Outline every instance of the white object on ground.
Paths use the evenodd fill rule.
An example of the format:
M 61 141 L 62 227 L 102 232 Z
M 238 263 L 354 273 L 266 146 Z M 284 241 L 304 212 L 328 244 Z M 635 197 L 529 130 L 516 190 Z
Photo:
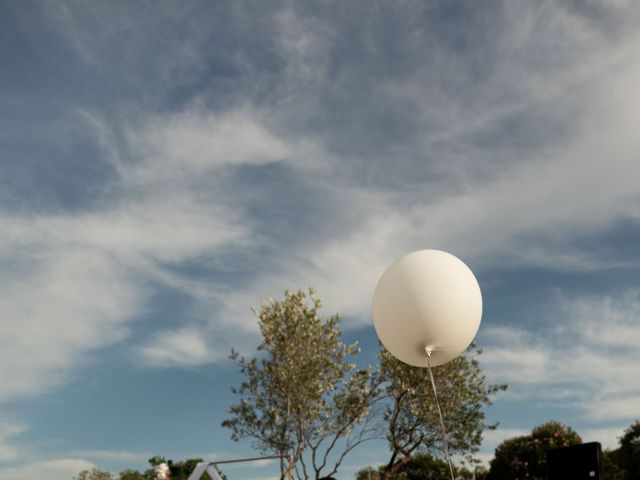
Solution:
M 215 465 L 206 462 L 202 462 L 197 464 L 194 470 L 188 478 L 188 480 L 200 480 L 205 471 L 206 471 L 212 480 L 221 480 L 216 468 Z
M 155 469 L 156 479 L 159 480 L 169 480 L 170 478 L 170 470 L 169 466 L 165 463 L 161 463 L 157 465 L 156 465 Z

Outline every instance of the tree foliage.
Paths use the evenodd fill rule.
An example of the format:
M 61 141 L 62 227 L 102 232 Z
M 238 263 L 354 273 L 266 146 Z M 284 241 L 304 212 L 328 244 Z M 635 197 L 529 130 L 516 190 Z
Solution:
M 637 420 L 627 428 L 619 439 L 619 448 L 613 450 L 605 451 L 603 457 L 603 469 L 609 480 L 635 480 L 640 479 L 640 421 Z
M 425 368 L 413 367 L 398 360 L 381 346 L 380 355 L 380 380 L 386 399 L 385 422 L 387 426 L 387 437 L 392 454 L 385 468 L 386 476 L 390 478 L 403 469 L 403 464 L 412 461 L 416 452 L 435 454 L 441 451 L 441 428 L 432 386 Z M 434 368 L 434 377 L 447 431 L 450 452 L 465 455 L 470 464 L 474 464 L 473 454 L 478 451 L 484 429 L 496 427 L 486 424 L 483 407 L 491 403 L 491 396 L 497 392 L 506 389 L 506 385 L 487 384 L 485 376 L 480 367 L 477 356 L 481 351 L 472 346 L 466 353 L 446 364 Z M 429 456 L 419 456 L 425 461 Z
M 387 438 L 391 447 L 391 457 L 385 470 L 388 477 L 418 453 L 433 453 L 439 449 L 441 436 L 438 415 L 429 378 L 424 368 L 411 367 L 398 361 L 382 348 L 379 368 L 358 369 L 350 359 L 358 352 L 357 344 L 342 344 L 338 315 L 324 319 L 318 314 L 322 304 L 311 288 L 308 293 L 286 291 L 282 301 L 269 300 L 256 313 L 262 338 L 257 358 L 247 359 L 231 352 L 246 380 L 232 390 L 240 399 L 230 407 L 231 417 L 222 424 L 231 430 L 232 439 L 252 438 L 254 447 L 263 452 L 285 456 L 280 465 L 282 478 L 290 476 L 305 479 L 334 475 L 346 455 L 364 441 L 375 438 Z M 491 403 L 491 396 L 506 385 L 488 385 L 474 353 L 481 353 L 473 349 L 457 359 L 436 369 L 436 381 L 453 452 L 466 455 L 470 463 L 481 442 L 483 429 L 493 427 L 486 424 L 483 407 Z
M 367 438 L 367 415 L 377 392 L 373 383 L 371 371 L 359 369 L 348 360 L 359 351 L 357 344 L 346 345 L 342 343 L 338 315 L 324 319 L 320 315 L 321 302 L 312 288 L 307 294 L 303 291 L 286 291 L 282 301 L 269 300 L 256 313 L 263 342 L 258 347 L 259 358 L 246 359 L 233 352 L 231 358 L 235 360 L 246 379 L 239 387 L 231 390 L 239 396 L 239 401 L 230 407 L 231 417 L 221 424 L 231 430 L 232 439 L 252 438 L 254 447 L 262 452 L 287 456 L 280 461 L 281 477 L 316 478 L 334 475 L 346 454 Z
M 624 473 L 624 479 L 627 480 L 636 479 L 640 478 L 640 421 L 637 421 L 626 429 L 623 435 L 620 439 L 620 446 L 618 450 L 619 454 L 619 464 Z
M 119 474 L 119 476 L 118 480 L 146 480 L 144 474 L 136 470 L 128 469 L 126 469 Z
M 199 458 L 194 458 L 176 462 L 161 456 L 154 456 L 149 459 L 150 468 L 142 472 L 132 469 L 127 469 L 121 472 L 117 476 L 107 472 L 95 469 L 91 470 L 84 470 L 74 477 L 73 480 L 156 480 L 156 475 L 154 467 L 164 462 L 169 466 L 172 480 L 187 480 L 189 476 L 193 471 L 198 463 L 203 461 Z M 205 472 L 202 477 L 202 480 L 211 480 L 209 475 Z M 226 476 L 219 471 L 222 480 L 226 480 Z
M 602 469 L 603 477 L 607 480 L 625 480 L 623 471 L 619 464 L 619 454 L 618 449 L 612 450 L 607 449 L 603 451 L 602 458 Z
M 487 480 L 510 480 L 517 478 L 535 480 L 546 480 L 548 474 L 547 463 L 547 450 L 574 445 L 582 443 L 581 437 L 570 427 L 558 422 L 550 421 L 533 429 L 530 435 L 516 437 L 503 441 L 496 449 L 494 458 L 490 463 L 490 469 Z
M 388 471 L 387 465 L 382 465 L 378 469 L 366 468 L 360 470 L 356 475 L 356 480 L 372 480 L 384 478 L 391 480 L 451 480 L 449 468 L 447 462 L 428 453 L 420 453 L 411 457 L 411 458 L 394 468 L 393 473 Z M 471 479 L 482 480 L 486 477 L 486 470 L 481 467 L 475 468 L 473 472 L 465 468 L 454 467 L 454 474 L 457 479 Z
M 77 475 L 73 477 L 73 480 L 114 480 L 114 476 L 110 472 L 104 471 L 94 468 L 90 470 L 83 470 Z

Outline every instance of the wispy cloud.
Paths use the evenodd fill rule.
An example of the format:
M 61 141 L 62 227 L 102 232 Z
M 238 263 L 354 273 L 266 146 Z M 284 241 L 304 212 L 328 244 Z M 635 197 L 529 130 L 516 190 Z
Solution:
M 246 312 L 264 297 L 279 294 L 278 288 L 312 285 L 318 287 L 329 308 L 348 315 L 349 327 L 369 323 L 370 294 L 378 277 L 391 260 L 412 249 L 435 247 L 451 250 L 480 269 L 531 266 L 557 270 L 584 271 L 615 267 L 634 267 L 633 260 L 605 258 L 575 245 L 578 238 L 605 232 L 619 219 L 635 218 L 640 198 L 635 178 L 640 175 L 637 155 L 639 148 L 632 126 L 639 122 L 638 113 L 625 94 L 638 81 L 640 64 L 634 49 L 635 33 L 607 43 L 586 19 L 551 3 L 543 9 L 507 17 L 508 30 L 497 47 L 511 50 L 511 62 L 476 87 L 484 94 L 476 96 L 469 86 L 469 97 L 450 94 L 448 83 L 440 84 L 431 79 L 433 69 L 412 71 L 399 84 L 397 79 L 380 78 L 384 99 L 401 97 L 419 109 L 412 111 L 414 122 L 424 127 L 424 135 L 414 140 L 425 150 L 416 162 L 433 174 L 422 182 L 407 176 L 415 167 L 396 162 L 369 162 L 366 168 L 402 182 L 364 184 L 371 174 L 349 171 L 347 159 L 336 156 L 330 135 L 314 137 L 325 156 L 328 171 L 319 176 L 313 188 L 320 192 L 338 228 L 323 234 L 319 229 L 316 241 L 292 244 L 274 259 L 277 269 L 255 273 L 253 280 L 226 298 L 225 309 L 236 315 L 238 310 Z M 553 111 L 551 122 L 565 125 L 561 136 L 541 131 L 509 132 L 509 119 L 528 119 L 528 112 Z M 537 48 L 547 49 L 551 34 L 566 28 L 562 54 L 567 63 L 533 67 L 525 58 Z M 315 66 L 321 65 L 332 33 L 313 31 L 287 41 L 302 48 L 306 62 L 317 50 Z M 548 20 L 549 37 L 535 34 L 535 26 Z M 544 118 L 531 118 L 532 128 L 544 129 Z M 446 65 L 455 79 L 455 70 L 467 68 L 455 63 Z M 540 138 L 532 149 L 526 142 L 531 134 Z M 296 50 L 287 57 L 295 64 L 300 53 Z
M 258 272 L 248 291 L 240 291 L 229 297 L 228 304 L 239 305 L 238 299 L 251 299 L 255 302 L 267 294 L 274 295 L 273 285 L 300 286 L 312 284 L 318 287 L 330 307 L 352 317 L 353 326 L 368 322 L 370 298 L 376 280 L 390 262 L 405 252 L 420 248 L 435 247 L 452 251 L 481 269 L 530 266 L 559 270 L 585 271 L 613 267 L 633 267 L 628 259 L 607 259 L 575 246 L 576 235 L 592 235 L 606 231 L 618 220 L 636 216 L 640 196 L 635 178 L 640 175 L 640 166 L 636 160 L 639 146 L 629 126 L 640 122 L 635 108 L 616 92 L 624 91 L 639 78 L 638 62 L 629 57 L 630 63 L 618 66 L 620 74 L 613 80 L 598 79 L 582 92 L 584 102 L 590 102 L 592 111 L 561 143 L 547 148 L 542 152 L 526 152 L 524 160 L 501 166 L 493 164 L 488 170 L 503 169 L 492 174 L 451 180 L 448 191 L 435 195 L 430 194 L 428 185 L 390 191 L 360 187 L 357 177 L 350 182 L 319 182 L 316 186 L 326 198 L 339 199 L 333 213 L 341 229 L 318 243 L 294 245 L 279 258 L 277 272 Z M 345 218 L 339 211 L 346 205 L 355 215 Z M 567 95 L 573 87 L 569 82 L 565 87 Z M 245 310 L 253 304 L 244 301 Z M 457 169 L 454 163 L 448 173 Z M 603 169 L 603 158 L 608 160 Z
M 142 463 L 153 456 L 150 452 L 138 452 L 111 450 L 78 450 L 76 451 L 67 452 L 66 455 L 70 457 L 97 460 L 133 462 L 137 461 Z
M 100 347 L 123 338 L 126 332 L 122 322 L 137 309 L 140 300 L 134 293 L 135 279 L 129 276 L 126 268 L 99 249 L 54 242 L 45 250 L 40 250 L 21 265 L 20 258 L 14 263 L 12 258 L 4 261 L 10 265 L 3 273 L 0 281 L 4 284 L 0 301 L 0 314 L 3 318 L 3 334 L 0 341 L 4 360 L 0 366 L 1 399 L 5 400 L 27 394 L 39 393 L 64 379 L 68 371 L 75 363 L 76 355 L 88 349 Z M 29 241 L 39 242 L 42 234 L 46 238 L 48 227 L 39 231 L 29 230 L 29 234 L 23 237 L 25 248 L 35 248 Z M 7 250 L 4 255 L 16 254 L 15 250 Z
M 127 144 L 136 161 L 121 173 L 127 182 L 157 184 L 160 179 L 173 184 L 183 179 L 197 178 L 222 166 L 231 165 L 255 165 L 284 160 L 289 154 L 287 145 L 280 139 L 269 132 L 264 126 L 256 110 L 247 108 L 216 115 L 206 111 L 190 110 L 181 114 L 171 115 L 158 115 L 147 120 L 143 128 L 133 127 L 127 131 Z
M 200 195 L 190 182 L 172 181 L 182 173 L 194 181 L 211 169 L 230 163 L 247 164 L 280 157 L 284 151 L 281 143 L 243 113 L 231 112 L 228 117 L 209 118 L 199 123 L 190 115 L 166 120 L 163 124 L 153 121 L 136 134 L 129 132 L 129 148 L 134 152 L 126 168 L 120 164 L 119 175 L 110 187 L 114 193 L 98 208 L 78 214 L 44 214 L 18 215 L 6 212 L 0 215 L 3 237 L 0 241 L 0 260 L 4 267 L 0 278 L 3 288 L 0 297 L 3 335 L 0 343 L 4 360 L 0 368 L 1 400 L 40 392 L 63 381 L 81 353 L 127 338 L 127 323 L 145 308 L 149 292 L 148 282 L 161 282 L 176 288 L 187 288 L 194 284 L 173 273 L 170 267 L 202 255 L 211 256 L 221 249 L 251 244 L 251 221 L 240 208 L 233 210 L 214 196 Z M 192 342 L 186 345 L 184 336 L 168 342 L 181 350 L 176 354 L 163 353 L 176 361 L 188 353 L 188 363 L 208 361 L 210 356 Z M 121 154 L 111 135 L 101 135 L 100 141 L 107 144 L 119 162 Z M 153 146 L 156 141 L 164 141 L 165 158 L 158 160 Z M 160 352 L 150 347 L 144 351 L 157 364 L 160 360 Z M 194 295 L 211 298 L 210 289 L 201 284 Z
M 35 478 L 46 480 L 66 480 L 73 477 L 83 470 L 89 470 L 96 467 L 94 464 L 85 460 L 73 459 L 58 459 L 60 460 L 43 461 L 31 463 L 18 467 L 0 468 L 0 480 L 31 480 Z
M 504 428 L 499 426 L 496 430 L 486 430 L 483 434 L 483 441 L 480 451 L 474 455 L 474 458 L 480 461 L 482 465 L 488 468 L 490 462 L 493 458 L 496 447 L 505 440 L 512 438 L 530 434 L 531 430 L 520 428 Z
M 26 430 L 26 426 L 12 423 L 0 423 L 0 462 L 8 462 L 16 460 L 19 455 L 19 449 L 12 443 L 12 438 L 18 436 Z
M 597 442 L 601 443 L 603 449 L 615 449 L 619 448 L 619 438 L 623 436 L 624 430 L 629 426 L 625 424 L 618 427 L 593 428 L 582 430 L 579 432 L 584 442 Z
M 493 381 L 507 381 L 510 385 L 510 394 L 521 400 L 525 398 L 530 402 L 563 408 L 572 408 L 579 412 L 585 422 L 597 425 L 603 421 L 629 422 L 634 420 L 640 408 L 640 389 L 634 380 L 640 375 L 640 367 L 637 361 L 637 339 L 635 333 L 640 325 L 638 310 L 640 302 L 637 290 L 618 296 L 562 298 L 546 321 L 530 327 L 504 327 L 487 329 L 484 336 L 488 343 L 482 362 Z
M 228 350 L 220 351 L 212 350 L 209 345 L 205 336 L 202 331 L 194 328 L 187 327 L 179 330 L 172 331 L 170 330 L 157 333 L 152 340 L 141 349 L 140 354 L 142 358 L 147 364 L 157 366 L 182 366 L 197 365 L 219 359 L 228 356 Z

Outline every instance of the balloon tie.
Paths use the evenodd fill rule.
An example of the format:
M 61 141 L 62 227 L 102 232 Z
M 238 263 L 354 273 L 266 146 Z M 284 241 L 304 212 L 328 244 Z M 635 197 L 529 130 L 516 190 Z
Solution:
M 455 480 L 452 463 L 449 453 L 448 446 L 448 439 L 445 425 L 437 393 L 436 385 L 434 379 L 431 367 L 430 360 L 431 355 L 433 352 L 433 348 L 429 347 L 425 347 L 425 351 L 427 364 L 429 375 L 435 398 L 440 421 L 440 424 L 442 433 L 444 449 L 445 456 L 448 464 L 452 480 Z

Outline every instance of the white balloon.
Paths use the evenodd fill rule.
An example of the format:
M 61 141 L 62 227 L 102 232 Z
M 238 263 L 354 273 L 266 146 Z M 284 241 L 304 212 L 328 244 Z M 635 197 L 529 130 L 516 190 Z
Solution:
M 373 320 L 378 337 L 387 350 L 398 359 L 408 364 L 421 367 L 427 367 L 425 349 L 431 350 L 430 362 L 432 366 L 442 365 L 455 358 L 467 348 L 474 339 L 480 324 L 482 313 L 482 298 L 480 288 L 472 271 L 457 257 L 440 250 L 420 250 L 405 255 L 392 264 L 383 274 L 376 287 L 373 300 Z

